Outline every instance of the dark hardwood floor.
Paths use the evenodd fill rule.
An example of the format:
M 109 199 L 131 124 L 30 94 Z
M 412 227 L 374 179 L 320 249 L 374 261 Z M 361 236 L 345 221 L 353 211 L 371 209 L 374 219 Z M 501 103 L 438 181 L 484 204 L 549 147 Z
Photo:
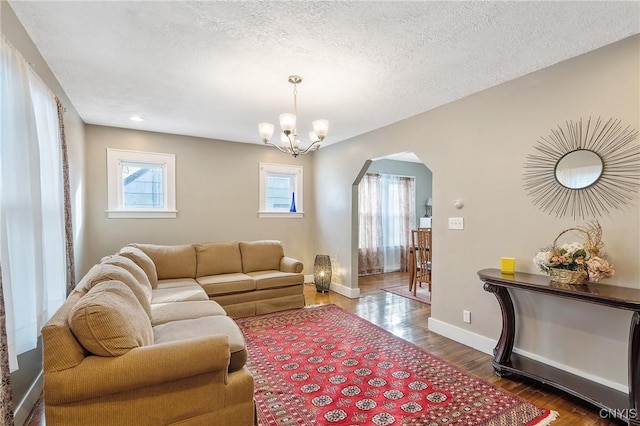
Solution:
M 304 291 L 307 305 L 318 304 L 334 304 L 367 320 L 477 376 L 498 387 L 513 393 L 537 405 L 557 411 L 561 415 L 552 426 L 569 426 L 620 425 L 621 422 L 602 419 L 599 415 L 599 409 L 580 400 L 553 389 L 522 380 L 503 379 L 494 375 L 490 362 L 492 357 L 483 353 L 429 331 L 427 322 L 431 312 L 431 306 L 380 290 L 384 288 L 408 283 L 408 273 L 391 273 L 360 278 L 359 283 L 361 297 L 357 299 L 350 299 L 335 293 L 317 293 L 313 284 L 306 284 Z M 26 426 L 44 426 L 45 422 L 43 406 L 41 402 L 35 406 Z

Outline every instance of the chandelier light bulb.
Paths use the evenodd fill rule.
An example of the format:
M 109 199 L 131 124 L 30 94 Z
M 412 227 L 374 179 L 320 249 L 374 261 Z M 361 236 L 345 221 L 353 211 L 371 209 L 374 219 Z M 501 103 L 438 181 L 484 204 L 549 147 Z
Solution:
M 309 134 L 309 139 L 312 144 L 314 143 L 321 142 L 320 138 L 318 136 L 315 131 L 310 131 Z
M 294 114 L 288 113 L 282 113 L 284 114 L 280 114 L 280 125 L 282 130 L 285 134 L 292 133 L 294 130 L 296 126 L 296 117 Z
M 269 141 L 273 135 L 274 129 L 274 125 L 270 123 L 261 123 L 258 125 L 259 131 L 259 133 L 262 141 L 265 143 L 269 142 Z
M 287 135 L 284 134 L 286 133 L 282 133 L 280 134 L 280 138 L 281 146 L 284 148 L 289 148 L 290 146 L 290 141 Z
M 328 132 L 329 122 L 328 120 L 323 119 L 321 120 L 316 120 L 312 122 L 313 130 L 318 137 L 321 142 L 326 136 Z

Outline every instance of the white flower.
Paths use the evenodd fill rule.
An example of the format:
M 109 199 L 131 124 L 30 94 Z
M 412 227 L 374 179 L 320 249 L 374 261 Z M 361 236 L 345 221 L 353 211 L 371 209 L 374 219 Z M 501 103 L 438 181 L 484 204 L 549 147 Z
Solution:
M 566 250 L 566 253 L 570 255 L 574 253 L 579 250 L 585 250 L 584 244 L 576 242 L 571 242 L 573 243 L 566 243 L 561 246 L 561 250 L 562 249 Z
M 553 252 L 549 251 L 541 251 L 536 254 L 536 255 L 533 260 L 534 265 L 540 269 L 541 271 L 545 272 L 548 270 L 548 266 L 547 266 L 550 262 L 551 257 Z

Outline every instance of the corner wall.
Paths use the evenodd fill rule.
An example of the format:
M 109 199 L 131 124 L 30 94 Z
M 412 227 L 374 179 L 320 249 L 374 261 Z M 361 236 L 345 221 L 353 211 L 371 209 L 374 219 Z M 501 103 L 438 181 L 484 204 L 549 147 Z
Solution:
M 102 257 L 133 241 L 160 244 L 185 244 L 189 243 L 273 239 L 282 241 L 287 255 L 303 261 L 305 274 L 312 273 L 315 254 L 313 250 L 313 224 L 315 220 L 315 206 L 313 194 L 313 154 L 294 158 L 271 147 L 110 127 L 87 125 L 87 185 L 89 189 L 87 201 L 87 260 L 85 271 Z M 106 148 L 168 153 L 176 154 L 176 188 L 178 216 L 174 219 L 110 219 L 106 217 L 107 203 Z M 303 165 L 304 205 L 304 218 L 259 218 L 259 162 L 298 165 Z
M 432 320 L 450 330 L 458 330 L 460 335 L 478 335 L 480 349 L 499 337 L 501 321 L 500 309 L 493 295 L 484 292 L 476 271 L 490 267 L 499 267 L 500 256 L 516 257 L 518 271 L 533 272 L 532 258 L 540 248 L 550 245 L 561 230 L 583 222 L 567 218 L 558 219 L 543 212 L 533 205 L 522 186 L 523 163 L 538 139 L 565 121 L 591 117 L 616 118 L 636 129 L 640 129 L 640 35 L 624 40 L 383 128 L 322 149 L 315 155 L 315 192 L 331 199 L 333 203 L 317 203 L 316 250 L 332 254 L 335 281 L 349 288 L 357 288 L 357 265 L 352 264 L 352 247 L 358 231 L 352 229 L 352 184 L 365 161 L 401 151 L 413 151 L 433 173 L 433 291 Z M 630 314 L 598 306 L 539 295 L 521 293 L 514 296 L 520 327 L 515 347 L 556 363 L 605 380 L 614 387 L 626 387 L 627 342 Z M 610 255 L 616 268 L 616 277 L 607 281 L 612 285 L 640 287 L 640 201 L 636 192 L 632 205 L 622 210 L 615 210 L 600 219 L 604 234 L 605 249 Z M 464 216 L 465 231 L 447 230 L 446 217 Z M 472 324 L 462 322 L 462 310 L 472 311 Z M 460 198 L 466 203 L 462 210 L 455 209 L 452 202 Z

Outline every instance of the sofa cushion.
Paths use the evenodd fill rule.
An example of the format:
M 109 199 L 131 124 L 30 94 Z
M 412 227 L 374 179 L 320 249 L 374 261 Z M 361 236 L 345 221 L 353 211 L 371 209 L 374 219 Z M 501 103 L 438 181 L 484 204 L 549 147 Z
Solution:
M 166 288 L 157 288 L 153 290 L 152 295 L 151 304 L 174 302 L 192 301 L 205 300 L 203 301 L 209 300 L 207 294 L 203 289 L 203 288 L 196 284 L 192 286 L 186 286 Z
M 112 255 L 106 257 L 101 260 L 100 264 L 109 264 L 117 266 L 125 269 L 130 272 L 142 287 L 148 289 L 149 299 L 151 293 L 152 287 L 147 275 L 143 269 L 131 259 L 127 257 L 120 255 Z
M 132 260 L 145 271 L 145 272 L 153 289 L 157 284 L 158 279 L 155 264 L 148 255 L 141 250 L 135 247 L 127 246 L 120 249 L 119 254 Z
M 239 242 L 242 259 L 242 267 L 244 273 L 268 270 L 280 270 L 280 260 L 284 257 L 284 250 L 280 241 L 270 240 L 261 240 L 250 242 Z
M 195 279 L 191 278 L 178 278 L 172 279 L 159 280 L 156 289 L 178 288 L 181 287 L 199 287 L 198 283 Z
M 196 277 L 233 273 L 238 273 L 242 272 L 242 260 L 238 243 L 236 242 L 225 242 L 223 243 L 215 243 L 197 244 L 195 247 L 196 251 L 197 263 Z
M 86 293 L 99 283 L 106 281 L 117 280 L 128 286 L 139 302 L 142 307 L 150 318 L 151 313 L 150 304 L 152 296 L 152 290 L 139 283 L 131 273 L 122 267 L 111 264 L 97 264 L 92 267 L 76 286 L 76 290 Z
M 196 256 L 194 244 L 182 245 L 162 245 L 133 243 L 129 245 L 139 248 L 149 256 L 155 265 L 158 279 L 187 278 L 195 278 L 196 274 Z
M 83 347 L 89 352 L 95 355 L 109 357 L 122 355 L 134 348 L 154 344 L 152 327 L 150 320 L 130 288 L 121 281 L 105 281 L 95 285 L 88 293 L 78 300 L 69 313 L 68 319 L 71 330 Z
M 302 274 L 281 272 L 276 270 L 271 270 L 267 271 L 257 271 L 246 274 L 250 276 L 256 281 L 256 290 L 275 288 L 304 284 L 304 275 Z
M 199 284 L 209 296 L 214 296 L 224 294 L 228 294 L 252 291 L 256 289 L 255 281 L 250 276 L 240 273 L 234 273 L 230 274 L 225 274 L 201 277 L 196 279 Z
M 205 301 L 185 301 L 178 303 L 158 303 L 151 306 L 152 313 L 151 318 L 151 322 L 153 326 L 173 321 L 198 318 L 207 316 L 220 315 L 226 315 L 225 310 L 217 303 L 211 300 Z
M 243 334 L 237 324 L 230 318 L 226 316 L 208 316 L 202 318 L 174 321 L 159 325 L 153 327 L 154 339 L 156 344 L 170 342 L 208 335 L 227 335 L 229 339 L 229 343 L 231 355 L 229 367 L 230 372 L 235 371 L 241 368 L 245 365 L 248 355 Z

